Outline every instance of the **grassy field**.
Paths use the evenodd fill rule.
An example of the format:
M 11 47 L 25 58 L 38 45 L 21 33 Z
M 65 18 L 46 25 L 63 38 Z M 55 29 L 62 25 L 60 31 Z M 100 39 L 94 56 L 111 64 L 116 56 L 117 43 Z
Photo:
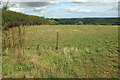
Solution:
M 19 64 L 18 60 L 18 56 L 19 50 L 17 45 L 20 45 L 18 44 L 18 40 L 17 38 L 15 39 L 16 45 L 15 43 L 16 47 L 15 49 L 7 49 L 3 50 L 2 57 L 3 68 L 2 75 L 3 73 L 3 78 L 25 78 L 23 77 L 30 78 L 118 78 L 118 28 L 117 26 L 113 26 L 107 25 L 108 26 L 96 25 L 81 25 L 83 26 L 75 25 L 43 25 L 41 26 L 32 26 L 26 27 L 25 32 L 25 44 L 24 48 L 21 49 L 22 56 L 21 57 L 21 64 Z M 59 32 L 59 45 L 58 50 L 56 50 L 57 32 Z M 17 30 L 16 28 L 15 35 L 16 36 L 18 36 Z M 24 55 L 23 53 L 22 51 L 24 51 Z

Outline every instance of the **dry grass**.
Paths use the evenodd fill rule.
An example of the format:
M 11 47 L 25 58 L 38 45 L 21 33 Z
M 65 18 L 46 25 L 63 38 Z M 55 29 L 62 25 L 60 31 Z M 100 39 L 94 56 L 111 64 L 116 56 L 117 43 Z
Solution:
M 49 25 L 44 25 L 40 26 L 36 26 L 26 27 L 25 32 L 25 43 L 22 44 L 25 46 L 22 46 L 21 51 L 21 64 L 18 63 L 17 58 L 18 58 L 19 46 L 22 43 L 19 43 L 19 37 L 16 35 L 19 35 L 19 29 L 14 29 L 17 30 L 15 36 L 15 43 L 16 47 L 17 48 L 8 50 L 7 47 L 9 46 L 5 45 L 6 49 L 3 52 L 3 78 L 7 77 L 8 78 L 12 77 L 13 78 L 23 78 L 24 76 L 28 78 L 114 78 L 112 77 L 117 78 L 118 72 L 118 54 L 118 32 L 117 34 L 118 28 L 114 26 L 105 26 L 97 25 L 99 26 L 91 25 L 92 26 L 84 25 L 80 26 L 64 25 L 59 25 L 55 26 Z M 59 31 L 59 47 L 57 51 L 56 50 L 56 32 Z M 24 28 L 21 28 L 21 40 L 23 39 L 22 35 L 24 35 Z M 23 56 L 22 51 L 25 50 L 25 54 Z M 39 49 L 36 48 L 39 43 Z M 11 43 L 13 39 L 11 37 Z

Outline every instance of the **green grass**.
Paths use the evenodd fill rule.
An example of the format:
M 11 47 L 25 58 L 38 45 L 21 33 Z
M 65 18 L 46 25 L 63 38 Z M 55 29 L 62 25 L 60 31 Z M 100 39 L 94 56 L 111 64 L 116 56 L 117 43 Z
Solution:
M 19 64 L 18 59 L 18 46 L 17 48 L 8 50 L 8 49 L 4 50 L 2 54 L 3 71 L 3 78 L 25 78 L 23 77 L 30 78 L 114 78 L 118 78 L 118 31 L 118 27 L 109 25 L 105 26 L 97 25 L 99 26 L 93 25 L 90 26 L 86 25 L 81 25 L 83 26 L 75 25 L 43 25 L 41 26 L 32 26 L 26 27 L 25 40 L 25 52 L 21 59 L 21 65 Z M 56 45 L 56 36 L 58 31 L 59 33 L 59 49 L 55 51 Z M 16 45 L 18 45 L 18 39 L 16 39 Z M 37 46 L 39 43 L 39 50 L 37 50 Z M 16 30 L 16 36 L 18 35 Z

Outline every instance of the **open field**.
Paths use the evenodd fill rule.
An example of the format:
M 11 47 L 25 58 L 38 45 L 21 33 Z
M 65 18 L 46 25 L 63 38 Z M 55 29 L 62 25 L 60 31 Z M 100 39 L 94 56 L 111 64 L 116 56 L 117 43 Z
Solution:
M 2 58 L 3 68 L 2 70 L 3 78 L 25 78 L 23 77 L 30 78 L 118 78 L 118 28 L 117 26 L 113 26 L 107 25 L 108 26 L 96 25 L 46 25 L 42 25 L 40 26 L 32 26 L 26 27 L 25 32 L 25 44 L 23 48 L 21 50 L 21 64 L 19 64 L 18 56 L 19 50 L 19 41 L 17 37 L 15 38 L 15 42 L 16 48 L 12 49 L 3 49 Z M 56 50 L 57 32 L 59 32 L 59 39 L 58 46 L 59 44 L 58 50 Z M 15 29 L 15 35 L 13 36 L 18 36 L 18 31 L 16 27 Z M 10 38 L 10 41 L 12 45 L 12 38 Z M 5 38 L 5 36 L 3 36 L 3 41 Z

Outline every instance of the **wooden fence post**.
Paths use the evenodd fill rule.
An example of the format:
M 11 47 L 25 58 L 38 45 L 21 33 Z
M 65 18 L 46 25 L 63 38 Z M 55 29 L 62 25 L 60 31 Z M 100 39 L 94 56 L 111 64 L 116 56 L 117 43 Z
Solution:
M 6 50 L 9 46 L 8 43 L 9 45 L 8 40 L 8 31 L 6 29 L 5 33 L 6 31 L 5 36 L 6 34 L 6 46 L 5 44 L 6 48 Z
M 20 26 L 18 26 L 19 30 L 19 57 L 18 55 L 19 59 L 19 63 L 21 64 L 21 60 L 20 62 L 21 56 L 21 46 L 22 48 L 21 41 L 21 30 Z
M 15 37 L 14 32 L 14 28 L 12 26 L 12 34 L 13 44 L 13 48 L 15 48 Z
M 8 31 L 8 36 L 9 34 L 8 39 L 8 47 L 10 50 L 11 46 L 10 37 L 10 28 Z
M 23 49 L 24 47 L 23 52 L 23 56 L 25 52 L 24 48 L 25 50 L 25 26 L 22 27 L 24 27 L 23 32 Z
M 58 46 L 59 38 L 59 32 L 57 32 L 57 41 L 56 46 L 56 50 L 58 50 Z

